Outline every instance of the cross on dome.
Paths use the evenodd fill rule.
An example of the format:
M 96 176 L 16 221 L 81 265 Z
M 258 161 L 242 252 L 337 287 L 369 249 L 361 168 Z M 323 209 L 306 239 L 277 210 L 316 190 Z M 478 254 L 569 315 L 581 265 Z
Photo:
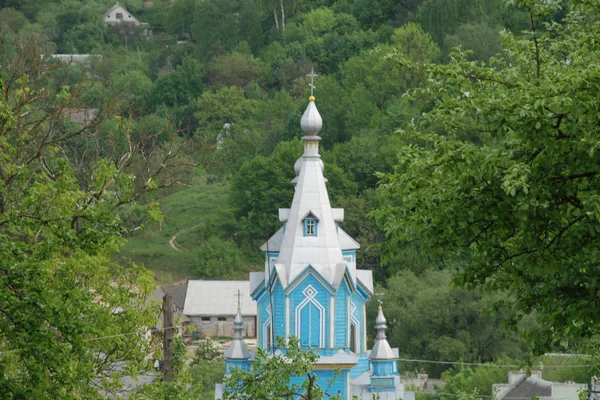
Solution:
M 306 75 L 307 76 L 311 78 L 311 80 L 309 84 L 308 84 L 311 90 L 311 95 L 310 95 L 312 99 L 311 101 L 314 101 L 314 95 L 313 91 L 316 87 L 314 84 L 314 78 L 320 76 L 314 73 L 314 68 L 311 68 L 311 73 Z

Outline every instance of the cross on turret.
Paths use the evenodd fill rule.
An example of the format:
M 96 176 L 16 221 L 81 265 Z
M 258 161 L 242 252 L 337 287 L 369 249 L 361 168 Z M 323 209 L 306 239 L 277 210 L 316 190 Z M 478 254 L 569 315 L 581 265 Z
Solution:
M 379 306 L 380 307 L 381 307 L 383 303 L 382 298 L 385 294 L 386 293 L 380 292 L 374 294 L 377 296 L 377 302 Z
M 311 78 L 311 80 L 309 84 L 309 86 L 311 90 L 311 96 L 313 96 L 314 95 L 313 91 L 316 87 L 314 84 L 314 79 L 320 75 L 315 74 L 314 72 L 314 68 L 311 68 L 311 73 L 306 75 Z
M 236 295 L 235 295 L 237 298 L 237 309 L 240 310 L 241 310 L 241 296 L 242 296 L 240 291 L 239 288 Z

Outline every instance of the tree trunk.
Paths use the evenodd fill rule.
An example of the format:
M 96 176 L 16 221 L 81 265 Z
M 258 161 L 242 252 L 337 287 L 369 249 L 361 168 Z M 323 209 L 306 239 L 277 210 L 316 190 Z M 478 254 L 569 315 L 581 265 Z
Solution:
M 281 12 L 281 19 L 282 33 L 286 32 L 285 31 L 285 13 L 284 9 L 283 0 L 280 0 Z
M 277 31 L 279 31 L 279 26 L 278 19 L 276 13 L 275 7 L 273 7 L 273 11 L 274 19 Z

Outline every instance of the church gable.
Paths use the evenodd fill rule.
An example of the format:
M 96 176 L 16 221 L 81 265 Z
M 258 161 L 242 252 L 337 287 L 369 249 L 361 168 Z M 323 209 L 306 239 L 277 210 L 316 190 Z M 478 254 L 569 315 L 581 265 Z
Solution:
M 293 286 L 293 289 L 286 294 L 290 300 L 290 333 L 299 337 L 302 347 L 328 347 L 330 312 L 330 299 L 332 294 L 330 289 L 327 284 L 320 279 L 313 273 L 305 274 L 303 279 Z

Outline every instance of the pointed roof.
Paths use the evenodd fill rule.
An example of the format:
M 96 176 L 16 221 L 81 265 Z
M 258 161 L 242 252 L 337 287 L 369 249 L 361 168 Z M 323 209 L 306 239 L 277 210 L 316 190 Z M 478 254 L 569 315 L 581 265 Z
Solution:
M 343 275 L 347 263 L 344 260 L 337 230 L 336 219 L 340 217 L 331 207 L 326 186 L 326 180 L 323 174 L 324 166 L 319 154 L 318 145 L 320 138 L 318 134 L 322 126 L 322 120 L 314 102 L 314 97 L 310 96 L 309 103 L 301 120 L 301 127 L 305 134 L 303 138 L 304 144 L 304 153 L 295 166 L 297 176 L 295 180 L 296 184 L 294 196 L 290 209 L 284 213 L 286 220 L 286 229 L 282 234 L 278 257 L 275 266 L 280 280 L 284 288 L 311 266 L 330 284 L 337 287 L 340 283 L 338 278 Z M 304 236 L 304 219 L 311 214 L 318 220 L 317 236 Z M 350 277 L 355 285 L 355 267 L 351 266 Z
M 387 321 L 383 313 L 381 304 L 379 307 L 378 313 L 376 319 L 376 328 L 377 332 L 376 339 L 375 343 L 369 355 L 369 359 L 374 360 L 394 360 L 398 358 L 390 346 L 386 338 L 385 332 L 387 328 Z
M 246 360 L 250 359 L 250 353 L 247 348 L 243 340 L 243 319 L 239 306 L 233 322 L 234 326 L 234 335 L 233 340 L 229 347 L 225 350 L 224 355 L 225 360 Z

